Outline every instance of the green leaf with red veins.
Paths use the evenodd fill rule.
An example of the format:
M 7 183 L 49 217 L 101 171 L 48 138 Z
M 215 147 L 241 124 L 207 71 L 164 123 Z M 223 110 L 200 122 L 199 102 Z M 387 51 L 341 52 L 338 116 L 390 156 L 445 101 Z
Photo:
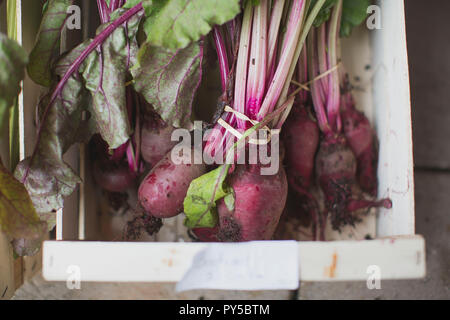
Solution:
M 79 71 L 84 79 L 86 88 L 91 92 L 93 104 L 92 106 L 93 116 L 97 124 L 98 129 L 102 137 L 108 144 L 111 149 L 117 148 L 128 141 L 131 131 L 127 114 L 126 97 L 126 89 L 125 84 L 128 79 L 128 69 L 137 62 L 138 43 L 137 45 L 136 35 L 143 13 L 143 11 L 134 16 L 123 25 L 115 30 L 96 51 L 92 52 L 80 67 Z M 98 33 L 109 25 L 107 23 L 99 28 Z M 118 12 L 119 15 L 127 10 L 119 9 Z
M 81 181 L 77 175 L 63 159 L 63 155 L 72 144 L 79 141 L 81 133 L 86 137 L 91 136 L 84 132 L 88 126 L 82 119 L 83 111 L 89 111 L 88 107 L 91 103 L 91 97 L 81 82 L 79 74 L 74 74 L 67 82 L 53 105 L 48 111 L 46 120 L 42 126 L 32 162 L 30 163 L 31 157 L 25 159 L 16 167 L 15 176 L 19 181 L 23 182 L 29 194 L 35 208 L 42 221 L 47 221 L 49 231 L 55 226 L 55 214 L 57 210 L 63 207 L 63 198 L 70 195 Z M 56 63 L 55 70 L 56 75 L 60 77 L 64 74 L 73 62 L 87 45 L 89 41 L 78 46 Z M 47 105 L 53 89 L 49 93 L 42 99 L 38 107 L 39 118 L 43 119 L 43 111 Z
M 61 32 L 65 24 L 68 15 L 67 12 L 68 7 L 73 4 L 73 0 L 50 0 L 46 2 L 46 6 L 39 30 L 35 45 L 30 55 L 30 62 L 27 68 L 28 73 L 31 79 L 42 86 L 50 87 L 52 83 L 52 78 L 53 76 L 51 72 L 53 64 L 59 56 L 60 50 L 60 44 Z
M 147 35 L 147 41 L 155 46 L 160 46 L 172 49 L 186 48 L 190 43 L 197 41 L 203 36 L 209 33 L 214 25 L 220 25 L 234 18 L 240 11 L 240 0 L 162 0 L 158 1 L 144 1 L 143 5 L 146 10 L 147 17 L 144 24 L 144 29 Z
M 3 132 L 3 127 L 9 117 L 9 109 L 13 104 L 14 100 L 21 91 L 20 82 L 23 80 L 25 72 L 25 68 L 28 61 L 27 55 L 24 49 L 16 42 L 10 39 L 5 35 L 0 33 L 0 132 Z
M 164 48 L 158 47 L 153 47 L 147 43 L 141 49 L 139 56 L 139 63 L 131 69 L 134 79 L 134 87 L 154 108 L 160 115 L 164 121 L 175 127 L 183 127 L 188 129 L 192 128 L 191 116 L 194 96 L 199 86 L 202 76 L 203 42 L 195 42 L 185 48 L 174 52 Z

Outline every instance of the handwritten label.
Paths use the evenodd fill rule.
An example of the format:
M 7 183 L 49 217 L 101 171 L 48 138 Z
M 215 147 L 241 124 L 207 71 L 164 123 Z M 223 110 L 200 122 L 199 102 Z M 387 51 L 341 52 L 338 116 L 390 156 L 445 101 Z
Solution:
M 294 241 L 257 241 L 242 243 L 214 243 L 209 245 L 195 256 L 191 266 L 176 287 L 177 292 L 196 289 L 250 290 L 293 290 L 298 288 L 299 282 L 298 244 Z

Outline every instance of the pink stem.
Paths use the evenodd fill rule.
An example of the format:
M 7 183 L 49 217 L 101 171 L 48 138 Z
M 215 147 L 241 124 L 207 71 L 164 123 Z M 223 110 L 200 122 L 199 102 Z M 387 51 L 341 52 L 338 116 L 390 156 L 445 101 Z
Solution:
M 278 0 L 274 2 L 271 14 L 269 27 L 268 34 L 268 50 L 267 48 L 268 59 L 267 70 L 269 70 L 267 80 L 267 86 L 272 79 L 275 72 L 276 61 L 277 53 L 277 45 L 279 41 L 278 35 L 284 8 L 285 0 Z
M 294 0 L 292 4 L 285 40 L 277 68 L 272 81 L 268 89 L 261 107 L 257 116 L 258 120 L 262 120 L 267 114 L 271 113 L 278 102 L 278 99 L 282 91 L 289 72 L 292 61 L 298 42 L 301 30 L 305 6 L 305 0 Z
M 234 108 L 241 113 L 245 113 L 247 79 L 248 65 L 250 41 L 252 24 L 253 10 L 253 6 L 251 2 L 247 0 L 246 8 L 245 6 L 239 45 L 239 49 L 237 63 L 236 68 L 236 72 L 234 103 Z M 237 118 L 237 124 L 238 128 L 245 129 L 245 121 Z
M 123 0 L 111 0 L 110 3 L 110 11 L 112 12 L 119 8 L 121 8 L 123 6 L 124 2 Z
M 307 48 L 305 44 L 304 46 L 301 53 L 298 64 L 298 82 L 302 84 L 306 83 L 308 80 L 308 65 L 307 52 Z M 306 104 L 308 97 L 308 93 L 306 90 L 302 90 L 299 94 L 299 101 L 301 105 L 302 105 Z
M 323 99 L 320 93 L 321 89 L 321 85 L 320 80 L 311 82 L 311 94 L 315 111 L 319 126 L 322 132 L 326 134 L 331 133 L 326 113 Z M 316 41 L 316 29 L 312 28 L 310 32 L 308 46 L 310 53 L 308 54 L 310 63 L 309 68 L 310 78 L 313 79 L 318 76 L 318 59 Z
M 328 95 L 327 104 L 328 120 L 332 128 L 336 132 L 341 132 L 340 105 L 340 93 L 339 74 L 338 70 L 334 70 L 328 77 Z M 337 43 L 339 35 L 340 18 L 342 7 L 342 1 L 338 1 L 333 10 L 332 16 L 329 23 L 328 38 L 328 65 L 330 69 L 337 65 Z
M 126 152 L 128 162 L 129 170 L 132 172 L 136 173 L 138 170 L 139 169 L 136 163 L 136 159 L 135 155 L 134 148 L 132 141 L 130 139 L 130 143 L 128 143 L 128 146 Z
M 387 209 L 393 208 L 392 207 L 392 201 L 389 199 L 383 199 L 378 201 L 374 201 L 358 199 L 350 199 L 348 203 L 346 208 L 349 212 L 353 212 L 360 209 L 369 208 L 383 207 Z
M 255 119 L 260 107 L 265 91 L 266 72 L 267 64 L 267 12 L 268 0 L 261 0 L 260 4 L 255 7 L 254 11 L 251 48 L 246 97 L 247 95 L 246 115 L 253 119 Z
M 105 0 L 97 0 L 97 4 L 99 12 L 100 19 L 102 24 L 103 24 L 109 21 L 110 20 L 109 13 L 110 15 L 110 11 L 107 5 Z
M 229 67 L 227 54 L 225 44 L 221 33 L 217 26 L 216 28 L 215 26 L 213 34 L 214 38 L 219 62 L 221 77 L 222 90 L 225 91 L 226 89 L 228 79 L 230 70 Z
M 320 75 L 328 71 L 331 67 L 327 58 L 327 29 L 326 27 L 327 23 L 323 23 L 317 30 L 317 38 L 318 60 L 318 64 L 319 68 L 318 69 Z M 320 80 L 321 86 L 323 92 L 327 92 L 329 89 L 329 77 L 325 77 Z

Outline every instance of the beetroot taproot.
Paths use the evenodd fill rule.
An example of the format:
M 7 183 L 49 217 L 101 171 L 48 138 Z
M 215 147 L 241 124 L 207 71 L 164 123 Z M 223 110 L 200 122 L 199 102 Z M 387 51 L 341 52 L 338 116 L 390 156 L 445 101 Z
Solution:
M 283 128 L 283 141 L 285 145 L 285 159 L 289 176 L 295 181 L 297 185 L 307 190 L 311 185 L 314 172 L 314 159 L 318 148 L 319 140 L 319 128 L 316 121 L 312 119 L 305 107 L 293 109 L 286 123 Z
M 164 156 L 148 174 L 141 183 L 138 192 L 138 196 L 139 202 L 145 211 L 155 217 L 162 218 L 167 218 L 175 216 L 182 212 L 183 208 L 183 201 L 187 193 L 188 188 L 192 180 L 202 175 L 206 172 L 206 166 L 202 164 L 185 164 L 180 162 L 184 155 L 170 152 Z
M 310 192 L 310 188 L 313 183 L 315 155 L 318 148 L 320 131 L 317 123 L 308 112 L 306 108 L 297 106 L 291 112 L 283 128 L 283 140 L 286 152 L 286 168 L 288 177 L 289 185 L 297 195 L 298 209 L 295 214 L 299 215 L 307 214 L 311 216 L 313 223 L 312 229 L 314 239 L 316 238 L 316 234 L 319 223 L 319 211 L 317 203 L 314 197 Z M 321 239 L 323 237 L 321 232 Z
M 156 165 L 172 148 L 177 142 L 171 140 L 171 135 L 175 128 L 172 126 L 167 124 L 161 119 L 159 115 L 154 112 L 148 112 L 144 117 L 144 122 L 141 131 L 141 138 L 140 149 L 142 158 L 152 166 Z
M 362 190 L 375 197 L 377 193 L 377 176 L 378 154 L 378 141 L 369 121 L 365 115 L 356 109 L 350 93 L 348 93 L 347 96 L 346 103 L 341 105 L 341 116 L 343 120 L 343 131 L 350 147 L 356 156 L 357 164 L 357 179 Z
M 325 196 L 325 205 L 327 213 L 331 214 L 331 219 L 332 227 L 337 230 L 344 225 L 350 225 L 354 226 L 359 219 L 353 214 L 356 210 L 374 207 L 384 207 L 389 208 L 393 205 L 389 199 L 385 199 L 378 201 L 373 201 L 362 199 L 359 193 L 354 191 L 358 188 L 356 177 L 357 164 L 355 156 L 348 144 L 344 136 L 339 135 L 335 136 L 325 136 L 320 145 L 316 160 L 316 173 L 319 184 Z
M 275 231 L 286 202 L 288 186 L 286 176 L 283 166 L 280 167 L 277 174 L 271 175 L 261 175 L 260 171 L 261 165 L 238 165 L 228 181 L 229 186 L 233 189 L 235 197 L 234 208 L 229 208 L 223 199 L 218 202 L 218 209 L 220 229 L 217 237 L 222 241 L 232 242 L 239 241 L 266 240 L 271 239 Z
M 213 228 L 205 228 L 207 227 L 201 228 L 193 228 L 192 231 L 195 236 L 199 241 L 206 242 L 219 242 L 218 235 L 219 229 L 217 226 Z

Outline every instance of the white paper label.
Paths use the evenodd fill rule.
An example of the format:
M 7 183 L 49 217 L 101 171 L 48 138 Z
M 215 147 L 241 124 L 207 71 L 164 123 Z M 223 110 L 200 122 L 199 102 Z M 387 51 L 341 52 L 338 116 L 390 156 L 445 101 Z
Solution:
M 177 292 L 196 289 L 252 290 L 280 290 L 284 289 L 291 290 L 297 289 L 299 284 L 299 274 L 298 245 L 296 241 L 257 241 L 242 243 L 213 243 L 198 253 L 194 258 L 191 266 L 176 287 Z

